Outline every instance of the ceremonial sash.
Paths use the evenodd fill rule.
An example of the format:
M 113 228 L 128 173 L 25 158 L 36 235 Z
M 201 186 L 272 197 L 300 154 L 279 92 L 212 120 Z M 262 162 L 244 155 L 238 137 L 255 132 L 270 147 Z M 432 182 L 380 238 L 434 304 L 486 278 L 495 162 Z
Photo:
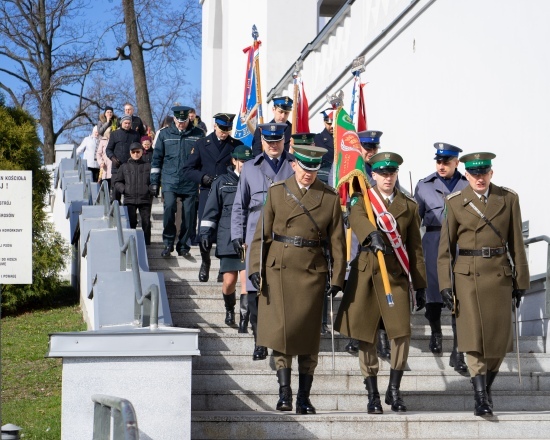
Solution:
M 395 219 L 392 214 L 388 212 L 382 200 L 376 191 L 371 188 L 368 190 L 369 194 L 369 198 L 374 212 L 377 218 L 377 224 L 381 231 L 385 233 L 388 238 L 397 258 L 405 272 L 406 275 L 409 276 L 410 270 L 408 254 L 397 229 L 397 224 Z

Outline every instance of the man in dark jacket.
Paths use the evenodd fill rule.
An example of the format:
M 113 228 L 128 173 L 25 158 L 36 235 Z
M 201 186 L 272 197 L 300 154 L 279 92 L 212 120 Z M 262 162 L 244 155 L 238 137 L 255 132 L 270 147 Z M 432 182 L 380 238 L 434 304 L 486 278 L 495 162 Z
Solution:
M 165 247 L 160 256 L 167 258 L 174 249 L 174 243 L 176 239 L 176 229 L 175 220 L 178 198 L 182 204 L 182 214 L 180 230 L 176 249 L 179 255 L 186 256 L 190 249 L 188 242 L 196 214 L 196 201 L 198 189 L 197 183 L 189 180 L 183 175 L 183 169 L 194 149 L 196 141 L 205 135 L 202 130 L 189 124 L 188 114 L 190 107 L 177 106 L 172 108 L 174 116 L 174 123 L 168 127 L 160 131 L 154 150 L 151 166 L 151 192 L 158 196 L 159 186 L 162 185 L 164 204 L 163 227 L 163 241 Z
M 127 162 L 130 157 L 130 145 L 135 142 L 140 142 L 140 136 L 138 132 L 132 129 L 131 125 L 132 123 L 131 116 L 125 115 L 120 120 L 121 128 L 111 133 L 106 149 L 106 155 L 111 160 L 112 164 L 111 172 L 113 181 L 116 179 L 116 175 L 121 165 Z M 112 199 L 120 201 L 121 196 L 115 188 L 112 195 Z
M 315 135 L 314 140 L 314 145 L 328 149 L 327 152 L 323 157 L 321 167 L 318 172 L 318 178 L 326 184 L 332 186 L 332 182 L 329 179 L 330 172 L 334 159 L 334 149 L 333 126 L 333 110 L 330 108 L 320 112 L 323 116 L 323 120 L 325 127 L 323 131 Z
M 146 245 L 149 245 L 151 240 L 151 224 L 150 222 L 152 199 L 149 188 L 150 184 L 150 176 L 151 164 L 143 161 L 142 157 L 143 151 L 142 145 L 138 142 L 130 144 L 130 153 L 131 157 L 126 163 L 122 164 L 114 180 L 114 185 L 118 192 L 124 195 L 124 204 L 127 208 L 130 225 L 131 229 L 135 229 L 137 225 L 137 210 L 139 210 L 141 221 L 141 225 L 144 233 Z
M 200 225 L 204 209 L 212 183 L 219 176 L 227 173 L 227 169 L 231 164 L 231 154 L 237 145 L 242 145 L 241 141 L 237 140 L 230 136 L 235 115 L 231 114 L 218 113 L 214 117 L 214 131 L 205 138 L 198 140 L 183 169 L 184 178 L 199 185 L 200 189 L 199 196 L 198 219 L 198 225 Z M 210 248 L 206 249 L 199 243 L 202 260 L 202 262 L 199 272 L 199 281 L 204 282 L 208 281 L 211 261 L 210 258 Z
M 293 100 L 286 96 L 273 98 L 273 108 L 274 118 L 268 123 L 273 124 L 273 123 L 277 124 L 281 123 L 286 124 L 284 135 L 284 150 L 289 152 L 291 140 L 292 129 L 292 125 L 288 120 L 291 111 L 293 107 Z M 252 146 L 252 151 L 255 157 L 263 152 L 262 141 L 262 135 L 259 126 L 255 129 Z
M 147 131 L 140 117 L 134 115 L 134 106 L 128 102 L 124 106 L 124 114 L 131 117 L 131 126 L 132 130 L 136 131 L 141 136 L 146 135 Z

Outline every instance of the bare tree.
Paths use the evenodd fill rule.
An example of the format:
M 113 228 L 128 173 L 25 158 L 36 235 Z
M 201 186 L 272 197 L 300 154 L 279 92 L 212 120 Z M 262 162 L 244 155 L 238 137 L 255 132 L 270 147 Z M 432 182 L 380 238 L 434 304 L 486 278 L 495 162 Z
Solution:
M 189 0 L 178 2 L 178 6 L 175 10 L 169 0 L 122 0 L 122 5 L 126 40 L 118 49 L 121 59 L 131 61 L 136 99 L 136 103 L 141 117 L 145 124 L 154 129 L 154 120 L 149 95 L 147 76 L 147 70 L 172 78 L 177 82 L 182 82 L 182 75 L 177 71 L 182 69 L 182 63 L 189 54 L 195 53 L 200 49 L 201 27 L 200 7 L 196 0 Z M 147 51 L 151 54 L 148 60 L 150 69 L 146 69 L 144 55 Z
M 54 144 L 61 133 L 80 119 L 90 118 L 87 108 L 98 103 L 85 98 L 83 94 L 88 76 L 94 69 L 96 63 L 116 58 L 95 57 L 93 39 L 87 27 L 81 26 L 82 12 L 90 8 L 83 0 L 3 0 L 0 4 L 0 72 L 7 73 L 16 86 L 9 85 L 4 81 L 0 82 L 0 88 L 6 91 L 16 107 L 25 107 L 33 114 L 37 115 L 43 134 L 43 143 L 42 148 L 46 165 L 54 162 Z M 54 129 L 54 105 L 57 100 L 62 99 L 62 95 L 73 98 L 75 105 L 69 115 Z

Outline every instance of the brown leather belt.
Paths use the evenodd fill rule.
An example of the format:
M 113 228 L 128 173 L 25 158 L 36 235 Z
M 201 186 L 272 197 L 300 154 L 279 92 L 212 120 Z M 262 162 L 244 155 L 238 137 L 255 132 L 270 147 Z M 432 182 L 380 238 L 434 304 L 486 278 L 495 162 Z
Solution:
M 297 247 L 319 247 L 327 243 L 323 240 L 311 240 L 298 236 L 284 236 L 273 233 L 273 240 L 276 241 L 285 243 L 292 244 Z
M 464 256 L 480 256 L 486 258 L 490 258 L 496 255 L 502 255 L 506 253 L 506 248 L 504 247 L 493 248 L 487 247 L 483 247 L 480 249 L 459 249 L 459 255 Z
M 393 248 L 389 246 L 385 246 L 383 253 L 385 255 L 390 255 L 394 253 L 394 252 Z M 372 252 L 372 251 L 371 247 L 367 246 L 360 246 L 359 249 L 363 252 Z

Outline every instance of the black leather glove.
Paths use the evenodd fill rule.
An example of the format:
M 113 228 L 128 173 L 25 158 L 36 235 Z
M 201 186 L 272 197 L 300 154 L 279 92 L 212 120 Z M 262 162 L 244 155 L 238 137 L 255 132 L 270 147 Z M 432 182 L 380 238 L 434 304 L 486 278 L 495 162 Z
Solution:
M 242 255 L 243 249 L 243 244 L 244 242 L 242 238 L 240 238 L 232 240 L 233 247 L 235 251 L 238 255 Z
M 151 184 L 149 187 L 149 191 L 152 197 L 158 197 L 159 193 L 159 186 L 155 184 Z
M 525 290 L 521 289 L 514 289 L 512 293 L 512 296 L 513 298 L 516 302 L 516 308 L 520 308 L 519 307 L 521 300 L 525 293 Z
M 252 284 L 257 291 L 260 291 L 260 276 L 259 272 L 255 272 L 250 275 L 249 278 Z
M 340 286 L 335 285 L 331 285 L 326 294 L 327 298 L 333 297 L 337 295 L 337 293 L 341 291 L 342 290 Z
M 344 211 L 343 214 L 343 219 L 344 225 L 346 229 L 349 229 L 350 225 L 349 224 L 349 211 Z
M 202 177 L 201 181 L 203 186 L 208 187 L 210 187 L 213 181 L 214 181 L 214 177 L 211 176 L 207 174 L 206 174 Z
M 416 290 L 416 304 L 417 306 L 416 311 L 418 311 L 424 308 L 426 304 L 426 290 L 424 288 Z
M 121 166 L 121 162 L 120 161 L 116 156 L 112 156 L 111 159 L 112 164 L 117 168 L 119 168 Z
M 202 248 L 206 251 L 210 250 L 211 246 L 210 236 L 207 234 L 203 234 L 205 235 L 201 235 L 201 242 Z
M 369 234 L 366 241 L 365 240 L 365 244 L 371 248 L 374 254 L 375 253 L 376 254 L 378 250 L 384 252 L 385 248 L 385 244 L 383 238 L 383 233 L 377 230 Z
M 443 304 L 450 310 L 452 310 L 454 304 L 453 300 L 452 289 L 448 288 L 444 288 L 440 293 L 443 301 Z

